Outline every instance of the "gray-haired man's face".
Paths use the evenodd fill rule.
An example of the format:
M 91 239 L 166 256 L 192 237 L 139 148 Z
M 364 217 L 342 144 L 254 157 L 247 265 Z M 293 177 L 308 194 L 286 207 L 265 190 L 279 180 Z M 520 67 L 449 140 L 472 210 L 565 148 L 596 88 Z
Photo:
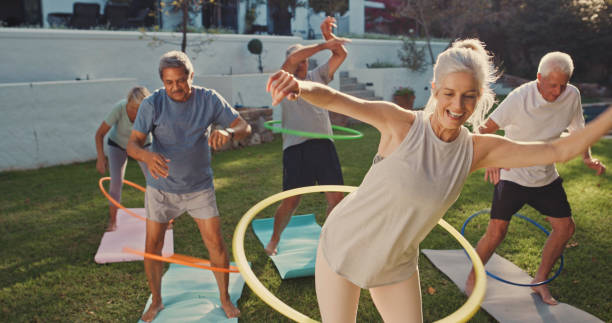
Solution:
M 563 93 L 567 86 L 569 80 L 569 76 L 563 72 L 559 71 L 552 71 L 546 76 L 539 74 L 537 75 L 538 81 L 538 89 L 540 93 L 545 100 L 549 102 L 553 102 Z
M 191 94 L 191 87 L 193 79 L 193 75 L 188 75 L 183 67 L 170 67 L 168 68 L 164 68 L 162 72 L 162 81 L 167 94 L 173 101 L 183 102 L 188 100 Z
M 308 70 L 308 59 L 306 59 L 298 63 L 295 71 L 294 74 L 297 78 L 302 80 L 306 78 Z

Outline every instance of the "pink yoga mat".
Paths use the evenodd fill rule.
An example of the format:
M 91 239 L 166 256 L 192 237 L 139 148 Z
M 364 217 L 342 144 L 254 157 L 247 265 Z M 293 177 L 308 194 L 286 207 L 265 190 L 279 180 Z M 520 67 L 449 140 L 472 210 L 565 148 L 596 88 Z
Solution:
M 135 254 L 123 252 L 123 247 L 128 247 L 140 251 L 144 251 L 146 234 L 145 221 L 129 215 L 123 210 L 119 209 L 117 213 L 117 230 L 110 232 L 105 232 L 101 240 L 100 245 L 94 258 L 96 263 L 105 263 L 135 261 L 142 261 L 143 257 Z M 174 254 L 173 239 L 173 230 L 166 230 L 164 244 L 162 251 L 162 256 L 170 256 Z M 145 217 L 145 208 L 132 208 L 130 211 Z

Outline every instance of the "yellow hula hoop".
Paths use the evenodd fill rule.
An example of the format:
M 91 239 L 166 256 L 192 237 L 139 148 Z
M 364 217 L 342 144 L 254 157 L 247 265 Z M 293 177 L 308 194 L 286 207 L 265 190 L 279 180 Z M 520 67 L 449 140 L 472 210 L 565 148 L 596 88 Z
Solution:
M 331 185 L 320 185 L 299 188 L 285 191 L 270 196 L 251 207 L 243 216 L 236 227 L 232 243 L 232 248 L 235 261 L 240 272 L 246 283 L 256 295 L 278 312 L 297 322 L 317 322 L 287 305 L 271 293 L 257 278 L 249 266 L 244 249 L 244 238 L 249 224 L 257 214 L 270 205 L 291 196 L 320 192 L 343 192 L 350 193 L 358 188 L 353 186 Z M 460 233 L 444 220 L 440 219 L 439 224 L 453 236 L 467 252 L 474 266 L 476 281 L 473 292 L 466 302 L 458 310 L 446 317 L 436 322 L 443 323 L 466 322 L 477 312 L 484 298 L 486 287 L 486 277 L 484 266 L 473 247 Z

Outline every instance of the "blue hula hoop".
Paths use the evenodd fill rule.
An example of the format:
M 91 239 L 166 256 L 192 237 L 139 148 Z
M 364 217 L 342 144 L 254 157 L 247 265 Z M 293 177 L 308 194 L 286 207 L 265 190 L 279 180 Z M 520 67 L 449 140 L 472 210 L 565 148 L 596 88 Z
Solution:
M 529 287 L 533 287 L 547 284 L 556 278 L 561 272 L 563 268 L 564 264 L 564 257 L 561 253 L 561 260 L 560 265 L 558 269 L 552 277 L 544 281 L 536 283 L 530 284 L 524 284 L 512 282 L 504 279 L 489 272 L 485 270 L 487 275 L 501 282 L 516 286 Z M 548 236 L 550 233 L 542 225 L 531 219 L 518 213 L 512 215 L 518 217 L 527 221 L 534 225 Z M 485 213 L 490 213 L 490 209 L 485 209 L 477 212 L 468 217 L 462 226 L 461 230 L 461 234 L 465 237 L 464 232 L 467 225 L 475 216 Z

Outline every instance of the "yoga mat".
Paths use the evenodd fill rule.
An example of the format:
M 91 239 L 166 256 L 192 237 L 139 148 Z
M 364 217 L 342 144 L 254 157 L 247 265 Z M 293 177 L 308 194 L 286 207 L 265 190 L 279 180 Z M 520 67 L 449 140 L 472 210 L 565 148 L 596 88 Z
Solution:
M 278 254 L 270 257 L 277 268 L 282 279 L 286 279 L 300 277 L 314 276 L 316 255 L 316 251 L 321 230 L 321 227 L 316 223 L 314 214 L 293 216 L 282 234 L 280 242 L 277 248 Z M 257 219 L 252 221 L 252 228 L 261 243 L 265 247 L 269 241 L 273 231 L 274 218 L 265 218 L 263 219 Z
M 94 258 L 95 262 L 99 264 L 117 262 L 140 261 L 144 260 L 142 256 L 129 253 L 123 252 L 123 247 L 129 247 L 136 250 L 144 252 L 146 232 L 146 225 L 145 221 L 129 215 L 123 210 L 119 209 L 117 213 L 117 230 L 110 232 L 105 232 L 102 238 L 96 254 Z M 162 256 L 170 256 L 174 254 L 173 241 L 173 230 L 166 230 L 164 244 L 162 251 Z M 145 208 L 135 208 L 130 210 L 138 215 L 145 216 Z
M 504 323 L 521 323 L 525 322 L 534 323 L 578 323 L 604 322 L 593 315 L 567 304 L 563 303 L 553 306 L 544 303 L 539 296 L 528 287 L 513 286 L 499 281 L 487 276 L 487 287 L 484 301 L 481 306 L 498 321 Z M 446 275 L 464 292 L 465 282 L 471 268 L 471 263 L 463 250 L 438 250 L 424 249 L 422 251 L 436 267 Z M 494 253 L 486 265 L 486 269 L 507 280 L 519 283 L 529 283 L 534 279 L 510 261 Z
M 237 318 L 228 319 L 223 311 L 219 298 L 219 290 L 212 271 L 180 265 L 171 263 L 162 278 L 162 285 L 161 290 L 164 309 L 158 313 L 153 322 L 238 322 Z M 239 273 L 230 273 L 228 290 L 231 299 L 235 306 L 241 295 L 244 285 L 244 281 Z M 145 311 L 149 306 L 152 300 L 150 296 L 145 307 Z

